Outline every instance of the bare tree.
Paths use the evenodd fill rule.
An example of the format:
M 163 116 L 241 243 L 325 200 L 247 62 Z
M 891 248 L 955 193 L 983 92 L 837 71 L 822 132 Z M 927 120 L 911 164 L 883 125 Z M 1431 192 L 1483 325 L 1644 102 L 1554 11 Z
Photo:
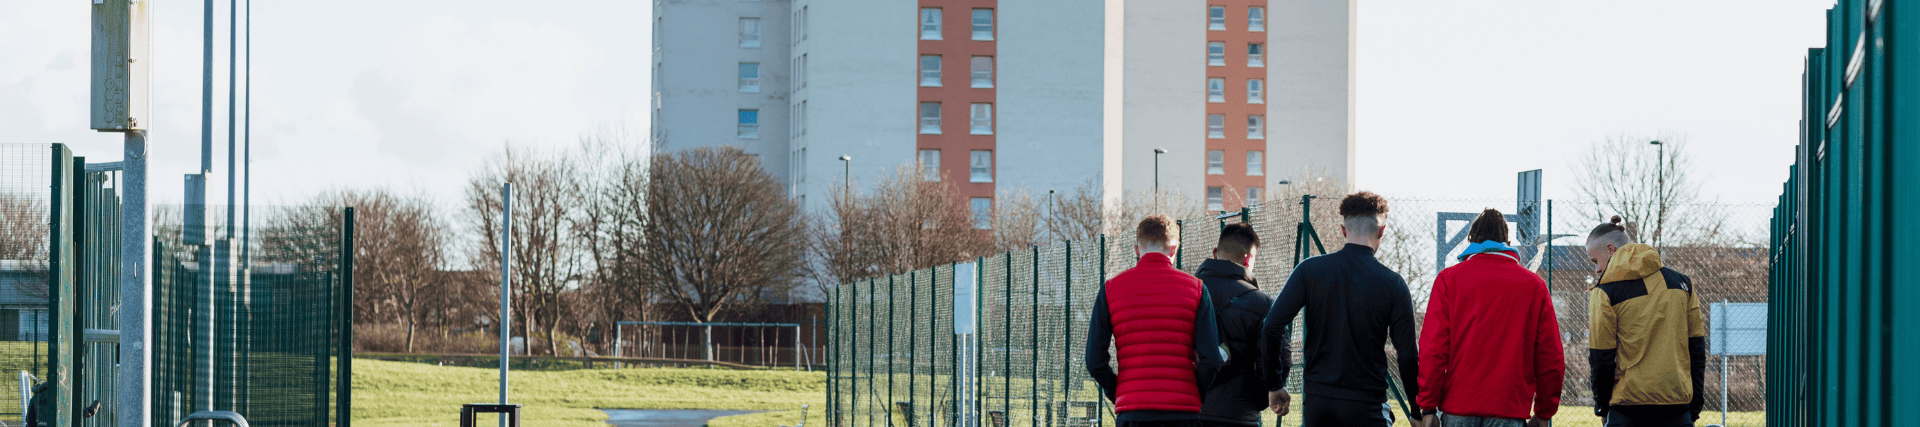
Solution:
M 581 197 L 576 206 L 580 234 L 592 261 L 591 271 L 583 289 L 590 297 L 580 298 L 580 305 L 570 309 L 582 331 L 604 330 L 613 327 L 612 323 L 624 320 L 651 320 L 644 261 L 648 215 L 647 199 L 651 158 L 644 136 L 621 126 L 605 126 L 581 138 L 579 149 L 570 157 L 577 166 L 573 183 Z
M 570 180 L 574 177 L 570 165 L 558 156 L 533 153 L 510 146 L 488 159 L 468 182 L 466 220 L 469 231 L 478 238 L 471 259 L 475 270 L 491 272 L 497 284 L 500 254 L 499 218 L 502 208 L 500 183 L 511 183 L 513 188 L 512 261 L 511 289 L 516 322 L 522 329 L 523 336 L 532 337 L 534 331 L 545 335 L 548 355 L 558 355 L 556 336 L 560 323 L 560 294 L 567 289 L 576 288 L 583 275 L 589 273 L 590 258 L 582 246 L 589 240 L 581 238 L 574 210 L 579 197 Z
M 354 251 L 356 273 L 356 313 L 363 313 L 377 321 L 398 321 L 404 324 L 406 337 L 403 350 L 413 352 L 416 333 L 423 318 L 443 306 L 447 282 L 438 274 L 446 260 L 444 249 L 450 239 L 450 228 L 434 211 L 434 202 L 424 194 L 402 195 L 383 189 L 334 191 L 317 197 L 313 205 L 356 207 L 356 237 Z
M 1045 235 L 1042 225 L 1043 206 L 1025 189 L 1014 191 L 1002 191 L 994 201 L 991 224 L 995 252 L 1005 252 L 1050 243 L 1050 237 Z
M 768 293 L 790 290 L 803 269 L 804 222 L 795 201 L 786 196 L 784 187 L 761 167 L 757 158 L 736 148 L 708 148 L 702 147 L 653 158 L 646 204 L 648 216 L 658 220 L 646 222 L 645 259 L 647 282 L 654 295 L 697 321 L 709 322 L 731 305 L 760 299 Z
M 1203 205 L 1188 198 L 1184 193 L 1163 191 L 1141 191 L 1127 193 L 1112 213 L 1106 215 L 1106 234 L 1118 235 L 1133 231 L 1132 228 L 1142 219 L 1153 214 L 1164 214 L 1176 219 L 1198 218 L 1207 215 Z
M 1718 218 L 1689 212 L 1698 201 L 1699 183 L 1694 181 L 1691 159 L 1684 135 L 1661 134 L 1652 137 L 1616 135 L 1591 145 L 1574 168 L 1576 176 L 1575 192 L 1585 203 L 1575 203 L 1576 212 L 1598 224 L 1615 214 L 1621 216 L 1636 239 L 1660 246 L 1669 238 L 1698 238 L 1685 235 L 1688 231 L 1715 228 Z M 1661 147 L 1651 146 L 1649 141 L 1660 141 Z M 1665 159 L 1659 158 L 1663 146 Z
M 922 170 L 905 165 L 882 179 L 870 195 L 848 194 L 839 190 L 832 194 L 832 209 L 812 223 L 813 270 L 815 283 L 823 286 L 904 272 L 969 259 L 992 250 L 991 231 L 978 229 L 964 198 L 946 181 L 931 182 L 923 180 Z
M 1050 236 L 1057 240 L 1078 240 L 1095 238 L 1105 230 L 1104 224 L 1110 221 L 1108 216 L 1117 210 L 1108 208 L 1109 203 L 1104 198 L 1097 178 L 1092 178 L 1067 192 L 1055 194 L 1052 201 L 1047 203 L 1046 216 L 1046 228 Z
M 44 278 L 49 259 L 48 254 L 49 244 L 48 207 L 45 201 L 34 197 L 0 192 L 0 260 L 21 263 L 20 267 L 26 270 L 28 275 L 43 279 L 16 281 L 17 290 L 26 297 L 44 300 L 50 298 L 50 291 Z

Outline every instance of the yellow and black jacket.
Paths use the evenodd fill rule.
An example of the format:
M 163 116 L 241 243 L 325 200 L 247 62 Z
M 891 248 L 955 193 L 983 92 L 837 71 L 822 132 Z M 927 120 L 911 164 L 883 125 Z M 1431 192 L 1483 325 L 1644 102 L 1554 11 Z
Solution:
M 1703 388 L 1706 325 L 1690 279 L 1674 270 L 1663 267 L 1658 254 L 1652 247 L 1642 244 L 1629 244 L 1615 251 L 1597 287 L 1590 291 L 1590 359 L 1596 414 L 1604 416 L 1610 406 L 1683 405 L 1697 418 L 1704 403 Z

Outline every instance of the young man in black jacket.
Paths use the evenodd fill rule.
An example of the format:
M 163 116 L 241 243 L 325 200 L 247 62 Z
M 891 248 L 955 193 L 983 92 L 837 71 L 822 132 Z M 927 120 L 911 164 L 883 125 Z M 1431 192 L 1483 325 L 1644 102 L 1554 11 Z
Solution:
M 1221 344 L 1228 349 L 1227 361 L 1206 397 L 1200 417 L 1205 426 L 1251 427 L 1259 425 L 1259 413 L 1268 403 L 1265 385 L 1255 363 L 1259 356 L 1258 342 L 1263 321 L 1272 302 L 1270 298 L 1258 290 L 1256 281 L 1251 277 L 1252 267 L 1260 245 L 1259 239 L 1252 226 L 1242 221 L 1223 228 L 1212 258 L 1202 262 L 1196 274 L 1217 306 L 1216 314 Z
M 1384 198 L 1365 191 L 1346 196 L 1339 207 L 1347 243 L 1340 251 L 1307 259 L 1295 268 L 1266 317 L 1262 332 L 1260 360 L 1273 411 L 1281 415 L 1288 413 L 1291 397 L 1283 388 L 1291 364 L 1290 343 L 1284 328 L 1305 308 L 1303 426 L 1387 426 L 1392 422 L 1386 404 L 1389 379 L 1384 344 L 1390 339 L 1397 352 L 1401 383 L 1407 396 L 1419 395 L 1417 343 L 1409 288 L 1402 277 L 1379 262 L 1374 255 L 1385 227 L 1380 224 L 1388 209 Z M 1423 427 L 1423 420 L 1412 419 L 1410 425 Z

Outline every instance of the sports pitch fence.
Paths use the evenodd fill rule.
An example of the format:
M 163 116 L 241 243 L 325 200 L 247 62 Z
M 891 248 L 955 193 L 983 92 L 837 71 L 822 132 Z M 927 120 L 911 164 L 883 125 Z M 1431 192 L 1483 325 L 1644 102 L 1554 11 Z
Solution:
M 1084 341 L 1093 299 L 1105 279 L 1133 265 L 1133 236 L 1129 233 L 1017 250 L 959 263 L 835 286 L 828 291 L 828 422 L 833 426 L 942 427 L 1068 427 L 1112 425 L 1112 410 L 1084 369 Z M 1549 282 L 1561 326 L 1566 367 L 1562 406 L 1592 406 L 1587 360 L 1587 296 L 1595 277 L 1581 242 L 1586 230 L 1601 220 L 1580 214 L 1606 211 L 1593 203 L 1541 201 L 1532 203 L 1390 199 L 1389 230 L 1378 257 L 1407 279 L 1420 312 L 1436 271 L 1450 264 L 1471 216 L 1490 206 L 1508 213 L 1527 264 Z M 1765 317 L 1767 206 L 1689 205 L 1668 207 L 1708 216 L 1713 220 L 1688 224 L 1686 231 L 1672 225 L 1660 245 L 1665 264 L 1692 277 L 1710 325 L 1706 411 L 1765 411 L 1765 330 L 1742 329 Z M 1339 249 L 1341 242 L 1332 202 L 1307 198 L 1264 203 L 1217 216 L 1184 219 L 1176 266 L 1191 272 L 1209 255 L 1224 223 L 1243 220 L 1254 226 L 1263 244 L 1251 273 L 1268 295 L 1276 295 L 1294 265 L 1304 258 Z M 1399 396 L 1397 379 L 1389 400 L 1401 418 L 1410 396 Z M 1297 419 L 1263 413 L 1263 425 L 1298 425 Z M 1299 319 L 1292 332 L 1296 362 L 1303 343 Z M 1300 392 L 1298 374 L 1289 379 L 1288 390 Z

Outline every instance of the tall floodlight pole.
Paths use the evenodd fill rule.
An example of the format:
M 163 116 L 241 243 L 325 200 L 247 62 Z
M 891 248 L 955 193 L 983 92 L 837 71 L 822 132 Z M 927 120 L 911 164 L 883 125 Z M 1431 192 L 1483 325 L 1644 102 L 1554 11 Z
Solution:
M 1664 221 L 1666 210 L 1666 202 L 1664 190 L 1664 144 L 1660 141 L 1654 140 L 1649 143 L 1656 146 L 1658 150 L 1656 162 L 1657 172 L 1657 184 L 1655 198 L 1658 206 L 1656 214 L 1656 228 L 1653 234 L 1654 246 L 1659 247 L 1661 242 L 1661 238 L 1664 231 Z
M 150 20 L 149 1 L 111 1 L 92 4 L 92 35 L 90 98 L 90 128 L 104 132 L 121 132 L 124 136 L 120 186 L 121 204 L 119 223 L 120 257 L 116 279 L 119 285 L 118 324 L 119 354 L 115 382 L 117 392 L 110 402 L 120 427 L 146 426 L 151 420 L 151 375 L 148 315 L 153 297 L 148 264 L 152 241 L 148 233 L 151 220 L 146 206 L 148 144 L 145 132 L 149 123 Z
M 502 221 L 500 250 L 501 254 L 500 266 L 501 288 L 500 361 L 499 396 L 500 404 L 505 405 L 509 403 L 509 378 L 510 356 L 509 352 L 511 320 L 510 303 L 510 259 L 512 247 L 511 242 L 511 202 L 512 198 L 511 183 L 505 183 L 502 187 Z M 499 420 L 501 427 L 506 427 L 508 417 L 503 414 Z
M 206 359 L 196 363 L 198 376 L 195 380 L 197 411 L 212 411 L 215 385 L 214 367 L 216 363 L 214 338 L 215 304 L 213 294 L 217 291 L 214 270 L 211 229 L 207 224 L 208 216 L 206 210 L 208 181 L 213 165 L 213 138 L 214 42 L 215 0 L 205 0 L 203 22 L 203 68 L 201 138 L 202 146 L 201 163 L 196 176 L 189 176 L 187 181 L 185 223 L 191 229 L 188 240 L 200 246 L 199 268 L 206 282 L 201 284 L 205 290 L 198 303 L 201 312 L 196 316 L 201 323 L 197 329 L 195 347 L 199 348 L 199 357 Z
M 1156 194 L 1156 198 L 1160 190 L 1159 174 L 1160 168 L 1160 155 L 1167 153 L 1168 151 L 1163 148 L 1154 148 L 1154 190 Z

